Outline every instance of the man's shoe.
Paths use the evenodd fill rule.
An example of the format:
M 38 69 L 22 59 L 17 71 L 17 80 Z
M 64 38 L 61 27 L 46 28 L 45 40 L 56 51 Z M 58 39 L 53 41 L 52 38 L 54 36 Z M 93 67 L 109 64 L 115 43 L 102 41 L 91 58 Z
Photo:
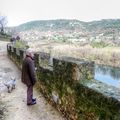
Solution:
M 27 105 L 32 105 L 36 104 L 36 101 L 35 101 L 31 103 L 27 103 Z
M 32 102 L 36 101 L 36 98 L 34 98 L 33 97 Z

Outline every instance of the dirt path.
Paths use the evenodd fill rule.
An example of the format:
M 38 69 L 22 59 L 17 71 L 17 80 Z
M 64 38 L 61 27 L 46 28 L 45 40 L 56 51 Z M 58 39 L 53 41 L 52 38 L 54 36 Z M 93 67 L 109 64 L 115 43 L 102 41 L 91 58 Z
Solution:
M 34 90 L 34 95 L 37 99 L 37 104 L 32 106 L 27 106 L 26 103 L 26 87 L 25 85 L 21 83 L 20 79 L 21 73 L 17 68 L 12 61 L 11 62 L 7 56 L 6 51 L 6 47 L 7 43 L 5 42 L 1 42 L 0 40 L 0 101 L 4 102 L 6 105 L 7 109 L 6 116 L 6 120 L 65 120 L 53 107 L 48 104 L 42 95 Z M 11 76 L 15 76 L 17 79 L 16 85 L 16 89 L 11 93 L 7 93 L 7 88 L 2 84 L 6 81 L 9 80 Z

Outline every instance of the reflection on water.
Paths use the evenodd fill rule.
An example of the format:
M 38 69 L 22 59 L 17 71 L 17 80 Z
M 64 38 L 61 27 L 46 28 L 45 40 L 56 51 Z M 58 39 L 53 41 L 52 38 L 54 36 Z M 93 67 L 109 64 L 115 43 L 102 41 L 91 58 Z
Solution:
M 108 66 L 99 65 L 95 65 L 95 79 L 108 84 L 116 87 L 120 88 L 120 68 Z

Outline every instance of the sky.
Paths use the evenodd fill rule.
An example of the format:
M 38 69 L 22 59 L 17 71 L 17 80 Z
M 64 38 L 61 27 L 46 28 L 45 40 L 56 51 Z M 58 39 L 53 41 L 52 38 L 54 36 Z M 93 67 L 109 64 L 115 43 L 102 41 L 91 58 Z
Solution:
M 0 0 L 0 15 L 2 15 L 7 16 L 8 22 L 8 26 L 15 26 L 29 21 L 38 20 L 42 20 L 61 19 L 76 19 L 82 21 L 86 21 L 86 22 L 95 20 L 108 19 L 119 19 L 120 17 L 120 0 Z

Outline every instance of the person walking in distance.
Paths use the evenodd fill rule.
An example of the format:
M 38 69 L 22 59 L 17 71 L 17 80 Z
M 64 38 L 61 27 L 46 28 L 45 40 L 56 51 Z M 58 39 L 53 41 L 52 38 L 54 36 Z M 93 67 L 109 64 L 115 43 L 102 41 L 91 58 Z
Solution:
M 27 88 L 27 105 L 32 105 L 36 104 L 36 98 L 33 98 L 33 86 L 34 86 L 36 82 L 35 71 L 34 60 L 34 56 L 33 52 L 30 48 L 26 50 L 26 56 L 23 61 L 22 66 L 22 74 L 21 79 L 24 84 L 26 84 Z

